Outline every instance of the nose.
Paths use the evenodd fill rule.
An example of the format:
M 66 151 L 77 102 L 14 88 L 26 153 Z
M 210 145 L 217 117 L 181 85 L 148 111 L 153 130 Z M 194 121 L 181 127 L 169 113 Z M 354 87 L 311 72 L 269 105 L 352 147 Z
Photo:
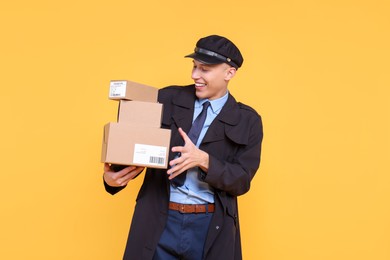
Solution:
M 196 68 L 195 67 L 192 71 L 191 79 L 192 78 L 194 80 L 199 79 L 200 78 L 198 69 Z

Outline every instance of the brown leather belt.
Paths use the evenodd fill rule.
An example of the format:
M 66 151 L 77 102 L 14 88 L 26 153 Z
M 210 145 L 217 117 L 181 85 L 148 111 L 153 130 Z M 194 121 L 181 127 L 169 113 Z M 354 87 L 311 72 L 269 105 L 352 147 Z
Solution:
M 207 213 L 205 212 L 213 213 L 215 209 L 215 205 L 213 204 L 181 204 L 173 202 L 169 202 L 169 209 L 173 210 L 178 211 L 181 213 Z

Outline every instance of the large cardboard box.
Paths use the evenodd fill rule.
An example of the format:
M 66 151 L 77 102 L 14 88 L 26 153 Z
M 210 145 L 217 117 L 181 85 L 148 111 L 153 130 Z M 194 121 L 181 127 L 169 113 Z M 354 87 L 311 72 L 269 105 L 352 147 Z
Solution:
M 131 123 L 149 127 L 153 127 L 158 128 L 161 126 L 162 115 L 162 111 L 163 105 L 159 103 L 146 102 L 140 101 L 136 101 L 120 100 L 119 104 L 118 113 L 118 123 Z
M 158 90 L 157 88 L 138 83 L 126 80 L 112 80 L 110 82 L 109 99 L 120 100 L 120 99 L 131 100 L 150 102 L 157 102 Z
M 112 122 L 104 125 L 104 132 L 101 158 L 101 162 L 124 165 L 131 165 L 144 166 L 152 168 L 157 168 L 166 169 L 168 165 L 168 158 L 171 132 L 169 129 L 165 129 L 141 126 L 136 124 L 126 123 L 116 123 Z

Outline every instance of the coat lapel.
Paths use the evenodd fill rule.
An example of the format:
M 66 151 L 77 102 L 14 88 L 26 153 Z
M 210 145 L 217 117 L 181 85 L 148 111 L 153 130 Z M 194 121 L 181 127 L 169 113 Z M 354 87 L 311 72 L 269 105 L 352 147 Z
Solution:
M 202 142 L 202 143 L 206 143 L 215 142 L 224 139 L 226 130 L 231 126 L 237 125 L 240 119 L 240 115 L 237 109 L 238 107 L 236 101 L 233 96 L 229 95 L 228 99 L 221 111 L 214 120 L 210 126 Z
M 173 110 L 172 119 L 177 128 L 181 127 L 187 134 L 190 128 L 191 128 L 194 110 L 195 94 L 191 91 L 183 91 L 172 100 Z M 179 133 L 173 133 L 174 135 L 173 146 L 183 145 L 183 139 Z

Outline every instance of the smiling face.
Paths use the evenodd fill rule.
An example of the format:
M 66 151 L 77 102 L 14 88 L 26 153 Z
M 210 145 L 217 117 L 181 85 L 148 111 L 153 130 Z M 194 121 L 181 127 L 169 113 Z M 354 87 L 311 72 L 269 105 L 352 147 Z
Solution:
M 207 99 L 212 100 L 217 99 L 225 95 L 227 91 L 227 87 L 230 79 L 233 78 L 236 72 L 236 69 L 225 63 L 217 64 L 213 65 L 209 65 L 196 60 L 192 60 L 194 64 L 192 72 L 192 78 L 195 82 L 196 94 L 197 98 L 202 99 Z

